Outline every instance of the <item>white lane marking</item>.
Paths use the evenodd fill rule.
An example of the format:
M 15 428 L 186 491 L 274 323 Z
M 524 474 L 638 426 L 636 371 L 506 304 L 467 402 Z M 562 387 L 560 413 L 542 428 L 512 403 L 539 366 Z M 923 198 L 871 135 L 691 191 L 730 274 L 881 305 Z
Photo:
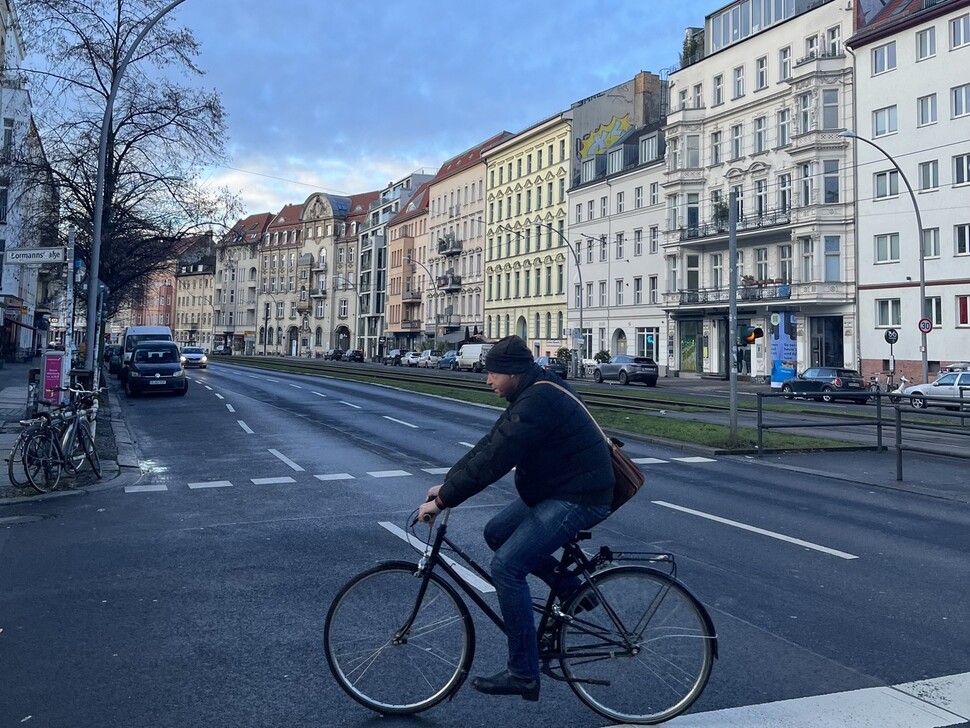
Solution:
M 297 384 L 289 383 L 289 386 L 296 388 L 302 389 L 303 388 L 302 386 Z
M 448 557 L 442 554 L 441 558 L 455 569 L 456 573 L 468 584 L 482 593 L 490 593 L 495 591 L 494 587 L 470 570 Z M 419 552 L 424 553 L 427 547 L 426 543 L 412 536 L 396 525 L 389 522 L 379 522 L 379 525 L 411 545 Z
M 268 377 L 265 377 L 265 379 L 271 382 L 279 382 L 280 380 Z
M 231 413 L 235 413 L 235 410 L 232 405 L 227 403 L 226 406 L 229 412 Z
M 213 389 L 213 387 L 208 385 L 204 385 L 206 389 L 212 391 Z
M 331 474 L 317 474 L 313 476 L 322 481 L 350 480 L 355 478 L 354 476 L 348 473 L 335 473 Z
M 134 485 L 125 487 L 125 493 L 155 492 L 164 491 L 168 490 L 167 486 L 163 484 L 159 484 L 157 485 Z
M 188 483 L 188 487 L 191 489 L 219 488 L 224 487 L 232 487 L 232 481 L 210 481 L 208 482 L 204 482 Z
M 414 429 L 418 429 L 418 426 L 398 419 L 388 416 L 383 416 L 384 418 L 397 423 Z
M 434 475 L 443 474 L 447 474 L 451 469 L 447 467 L 441 467 L 439 468 L 423 468 L 422 470 L 427 473 Z
M 632 461 L 637 464 L 660 464 L 665 463 L 668 461 L 661 459 L 649 457 L 645 457 L 643 458 L 632 458 Z
M 357 405 L 344 401 L 341 400 L 340 403 L 357 409 L 361 409 L 361 407 Z
M 251 479 L 251 482 L 256 485 L 282 484 L 287 483 L 292 483 L 297 482 L 292 477 L 286 476 L 281 477 L 259 478 Z
M 458 444 L 471 448 L 475 447 L 474 446 L 474 444 L 466 442 L 461 441 L 460 440 Z
M 409 472 L 401 470 L 390 470 L 386 471 L 369 471 L 367 474 L 375 478 L 400 477 L 412 475 Z
M 786 535 L 710 514 L 663 501 L 651 501 L 655 504 L 731 526 L 776 539 L 798 545 L 847 560 L 856 559 L 860 557 L 845 552 L 833 549 Z
M 245 422 L 241 420 L 237 420 L 237 424 L 248 434 L 254 434 L 254 431 L 250 428 L 248 426 Z
M 313 394 L 320 397 L 327 397 L 327 395 L 316 391 L 312 391 L 312 395 Z
M 222 400 L 226 399 L 221 394 L 215 393 L 215 395 L 218 399 Z
M 970 672 L 913 683 L 848 691 L 684 715 L 676 718 L 672 724 L 680 728 L 800 728 L 840 728 L 870 726 L 882 728 L 941 728 L 966 721 L 970 708 Z
M 671 458 L 671 460 L 684 463 L 695 463 L 716 462 L 716 460 L 709 458 L 698 456 L 693 456 L 689 457 L 681 457 Z
M 294 470 L 298 472 L 302 472 L 306 470 L 305 469 L 275 449 L 269 449 L 269 452 L 286 464 Z

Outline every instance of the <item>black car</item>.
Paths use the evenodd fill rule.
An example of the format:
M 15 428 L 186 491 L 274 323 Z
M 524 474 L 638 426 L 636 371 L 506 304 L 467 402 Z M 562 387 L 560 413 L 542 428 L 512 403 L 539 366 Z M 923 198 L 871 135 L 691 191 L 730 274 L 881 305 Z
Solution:
M 330 360 L 339 361 L 344 354 L 344 350 L 339 348 L 329 348 L 324 354 L 323 358 L 326 360 Z
M 385 354 L 383 358 L 383 364 L 387 365 L 402 366 L 402 357 L 406 352 L 408 350 L 400 349 L 392 349 Z
M 566 380 L 568 375 L 566 365 L 556 358 L 543 356 L 535 358 L 535 363 L 544 369 L 555 373 L 562 379 Z
M 118 344 L 114 344 L 110 345 L 105 345 L 103 352 L 103 362 L 105 365 L 109 364 L 112 357 L 116 354 L 120 354 L 122 350 L 122 346 Z
M 132 352 L 131 360 L 125 363 L 122 378 L 126 395 L 130 397 L 145 393 L 171 393 L 184 396 L 188 390 L 188 383 L 178 347 L 173 341 L 149 341 L 137 344 Z
M 364 352 L 361 350 L 348 350 L 339 358 L 343 361 L 348 362 L 364 362 Z
M 862 404 L 868 400 L 869 392 L 865 380 L 858 371 L 839 367 L 811 367 L 795 377 L 784 381 L 781 390 L 787 399 L 803 397 L 830 402 L 840 399 L 850 400 Z
M 653 359 L 648 357 L 637 357 L 629 355 L 618 355 L 613 357 L 607 362 L 598 364 L 593 373 L 594 382 L 600 383 L 606 380 L 615 379 L 622 385 L 634 382 L 640 381 L 651 387 L 656 386 L 659 376 L 659 367 Z

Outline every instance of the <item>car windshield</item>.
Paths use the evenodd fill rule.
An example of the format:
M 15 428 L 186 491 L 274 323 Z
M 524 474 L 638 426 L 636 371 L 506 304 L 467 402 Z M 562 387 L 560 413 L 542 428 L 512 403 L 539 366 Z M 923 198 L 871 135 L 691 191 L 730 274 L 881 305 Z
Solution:
M 157 364 L 168 363 L 173 363 L 178 361 L 176 350 L 170 347 L 160 348 L 150 347 L 139 347 L 134 353 L 135 361 L 141 363 Z
M 157 333 L 150 333 L 146 334 L 130 334 L 125 339 L 125 347 L 130 351 L 134 349 L 137 344 L 146 341 L 165 340 L 169 340 L 168 335 Z
M 181 350 L 183 354 L 202 354 L 203 352 L 201 348 L 193 347 L 185 347 Z
M 861 376 L 857 371 L 853 370 L 844 369 L 840 369 L 836 371 L 836 376 L 844 378 L 856 378 Z

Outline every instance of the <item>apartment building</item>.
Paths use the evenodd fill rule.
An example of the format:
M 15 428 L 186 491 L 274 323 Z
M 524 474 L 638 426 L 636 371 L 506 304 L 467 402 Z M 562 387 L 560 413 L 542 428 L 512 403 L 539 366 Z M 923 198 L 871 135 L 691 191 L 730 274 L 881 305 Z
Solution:
M 368 359 L 381 356 L 386 349 L 384 324 L 388 262 L 387 257 L 387 225 L 407 204 L 418 187 L 432 179 L 434 175 L 425 170 L 418 170 L 396 182 L 391 183 L 381 191 L 379 196 L 370 206 L 358 232 L 357 241 L 358 256 L 356 261 L 347 259 L 338 284 L 346 297 L 347 288 L 356 292 L 358 341 Z M 357 281 L 352 279 L 356 271 Z M 338 269 L 342 263 L 338 259 Z M 350 256 L 354 256 L 351 247 Z
M 661 243 L 666 264 L 663 299 L 670 321 L 670 369 L 681 376 L 727 376 L 736 350 L 739 372 L 779 386 L 782 380 L 809 366 L 857 366 L 856 241 L 851 193 L 853 150 L 839 133 L 853 124 L 854 74 L 842 42 L 854 27 L 850 3 L 822 0 L 746 0 L 730 3 L 706 17 L 703 29 L 687 29 L 688 44 L 695 51 L 670 78 L 670 104 L 666 128 L 666 179 L 661 185 L 668 215 Z M 766 336 L 748 348 L 728 342 L 729 273 L 736 267 L 738 325 L 762 327 Z M 728 199 L 737 199 L 737 260 L 728 260 Z
M 181 345 L 196 345 L 207 349 L 213 347 L 214 335 L 213 327 L 214 279 L 216 254 L 211 233 L 200 236 L 179 255 L 175 267 L 175 303 L 173 333 L 174 340 Z
M 431 182 L 429 223 L 431 234 L 416 247 L 416 259 L 427 266 L 434 281 L 441 279 L 447 284 L 441 288 L 431 287 L 424 308 L 424 324 L 427 331 L 434 330 L 437 340 L 456 345 L 465 338 L 465 329 L 472 335 L 484 332 L 485 190 L 486 166 L 482 159 L 482 151 L 511 137 L 512 133 L 504 131 L 446 161 Z
M 923 359 L 931 381 L 943 363 L 966 360 L 970 346 L 970 70 L 970 0 L 922 0 L 884 3 L 864 0 L 858 4 L 858 30 L 850 41 L 858 84 L 855 132 L 863 141 L 856 142 L 859 246 L 859 322 L 861 370 L 866 374 L 894 370 L 916 382 L 923 381 Z M 927 319 L 933 328 L 925 335 L 926 348 L 923 352 L 919 319 Z M 884 336 L 889 329 L 897 329 L 898 341 L 891 347 Z M 921 307 L 920 282 L 925 292 Z
M 486 223 L 484 328 L 486 336 L 496 338 L 517 334 L 527 341 L 535 354 L 555 356 L 559 349 L 569 345 L 565 329 L 567 317 L 566 270 L 570 253 L 565 232 L 567 217 L 567 190 L 570 172 L 571 114 L 567 111 L 558 113 L 482 151 L 486 169 Z M 457 274 L 447 274 L 444 285 L 460 291 L 461 283 Z
M 264 323 L 267 333 L 264 341 L 267 354 L 298 356 L 301 352 L 301 332 L 307 325 L 298 314 L 299 293 L 297 287 L 297 262 L 302 253 L 302 204 L 289 204 L 276 214 L 266 228 L 260 247 L 260 288 L 257 298 L 257 310 L 263 313 Z M 265 315 L 267 304 L 271 304 L 269 320 Z
M 265 323 L 262 311 L 257 308 L 257 297 L 260 280 L 259 269 L 261 257 L 260 246 L 267 228 L 274 217 L 273 213 L 258 213 L 240 220 L 219 241 L 215 257 L 214 287 L 212 303 L 213 327 L 211 342 L 214 347 L 229 347 L 233 354 L 252 355 L 262 352 L 262 345 L 265 340 L 264 331 L 260 330 L 257 338 L 257 324 Z
M 396 348 L 415 350 L 419 341 L 434 343 L 435 329 L 425 330 L 423 308 L 428 305 L 424 299 L 434 290 L 434 282 L 426 276 L 427 264 L 419 261 L 415 249 L 420 246 L 426 253 L 427 247 L 425 243 L 428 236 L 428 205 L 429 183 L 425 182 L 417 189 L 406 205 L 387 225 L 388 245 L 387 295 L 385 325 L 385 350 Z

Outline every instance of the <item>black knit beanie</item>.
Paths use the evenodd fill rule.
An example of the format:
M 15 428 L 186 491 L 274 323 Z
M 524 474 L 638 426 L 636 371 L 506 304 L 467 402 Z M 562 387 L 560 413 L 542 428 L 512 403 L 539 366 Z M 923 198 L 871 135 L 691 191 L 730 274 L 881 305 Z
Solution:
M 485 367 L 488 372 L 503 374 L 520 374 L 529 370 L 534 362 L 532 353 L 523 339 L 516 334 L 502 339 L 492 346 L 486 354 Z

